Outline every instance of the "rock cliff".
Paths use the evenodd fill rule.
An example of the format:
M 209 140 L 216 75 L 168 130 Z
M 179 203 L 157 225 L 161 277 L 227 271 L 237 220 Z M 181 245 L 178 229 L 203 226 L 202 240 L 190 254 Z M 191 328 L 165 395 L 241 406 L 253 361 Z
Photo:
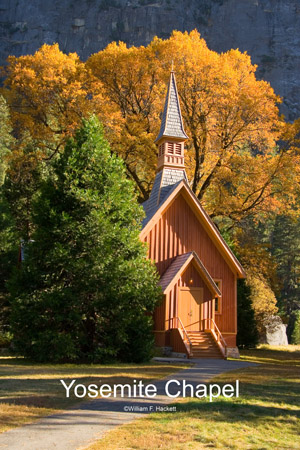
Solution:
M 168 37 L 173 29 L 188 31 L 197 28 L 206 40 L 210 48 L 219 52 L 233 48 L 237 48 L 250 54 L 254 63 L 258 64 L 258 77 L 269 81 L 277 93 L 283 97 L 282 111 L 290 121 L 300 115 L 300 0 L 153 0 L 0 0 L 0 64 L 3 64 L 9 54 L 19 55 L 32 53 L 44 43 L 58 42 L 63 52 L 77 52 L 83 60 L 103 48 L 112 40 L 121 40 L 130 45 L 147 45 L 155 35 L 164 38 Z

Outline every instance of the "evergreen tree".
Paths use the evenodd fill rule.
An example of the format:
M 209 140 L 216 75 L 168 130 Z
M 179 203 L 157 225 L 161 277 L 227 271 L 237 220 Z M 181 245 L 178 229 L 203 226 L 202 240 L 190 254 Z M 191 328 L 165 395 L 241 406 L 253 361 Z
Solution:
M 276 218 L 274 229 L 272 235 L 272 251 L 276 259 L 278 276 L 281 282 L 280 305 L 283 312 L 290 316 L 292 312 L 300 308 L 300 220 L 288 217 L 289 216 L 281 215 Z
M 0 97 L 0 125 L 1 123 L 0 132 L 0 186 L 3 184 L 5 176 L 6 169 L 7 167 L 6 158 L 9 152 L 11 144 L 13 143 L 13 138 L 11 134 L 12 128 L 10 123 L 10 119 L 8 107 L 5 100 L 1 94 Z
M 126 179 L 124 167 L 120 159 L 111 153 L 96 117 L 83 122 L 83 126 L 67 144 L 59 159 L 54 165 L 54 174 L 42 184 L 41 192 L 33 207 L 33 240 L 26 248 L 26 259 L 11 281 L 10 286 L 12 301 L 12 321 L 15 348 L 24 355 L 40 361 L 58 361 L 87 359 L 91 361 L 101 361 L 112 359 L 139 361 L 148 359 L 153 342 L 151 315 L 161 295 L 157 283 L 156 270 L 150 261 L 146 259 L 146 249 L 139 239 L 140 222 L 143 215 L 142 209 L 137 203 L 132 182 Z
M 3 186 L 0 189 L 0 336 L 9 332 L 9 321 L 10 309 L 9 296 L 6 284 L 11 276 L 13 268 L 18 264 L 18 245 L 19 243 L 13 219 L 11 215 L 9 206 L 3 195 Z
M 41 164 L 38 164 L 33 152 L 34 144 L 30 143 L 21 152 L 17 151 L 10 157 L 9 164 L 2 166 L 2 174 L 6 176 L 4 182 L 0 187 L 0 313 L 0 330 L 6 332 L 9 328 L 10 305 L 7 284 L 14 270 L 18 266 L 21 253 L 21 244 L 30 241 L 33 230 L 32 217 L 32 206 L 33 200 L 38 194 L 42 178 L 43 168 Z
M 20 239 L 26 242 L 31 239 L 34 227 L 32 220 L 32 205 L 39 192 L 42 181 L 48 168 L 45 163 L 39 162 L 34 153 L 36 149 L 32 141 L 19 154 L 15 155 L 11 165 L 9 165 L 3 187 L 3 196 L 9 207 L 10 213 L 14 221 L 15 227 Z
M 300 310 L 299 310 L 293 313 L 294 324 L 293 325 L 293 330 L 291 336 L 291 344 L 298 345 L 300 345 Z
M 237 346 L 240 347 L 255 347 L 258 342 L 258 334 L 257 327 L 255 319 L 255 315 L 251 299 L 251 290 L 244 279 L 239 279 L 237 287 L 237 313 L 238 319 Z

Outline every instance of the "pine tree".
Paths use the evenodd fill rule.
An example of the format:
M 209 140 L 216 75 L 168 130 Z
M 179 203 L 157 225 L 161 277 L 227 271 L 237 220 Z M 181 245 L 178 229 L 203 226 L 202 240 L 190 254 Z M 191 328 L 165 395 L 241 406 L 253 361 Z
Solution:
M 251 299 L 251 289 L 246 283 L 244 279 L 240 279 L 242 280 L 238 280 L 237 291 L 237 307 L 238 322 L 237 343 L 237 347 L 255 347 L 258 342 L 258 334 L 257 327 L 255 319 L 255 315 Z
M 272 235 L 272 251 L 276 259 L 278 276 L 281 282 L 280 305 L 283 312 L 290 316 L 292 312 L 300 308 L 300 224 L 300 219 L 294 219 L 284 215 L 281 215 L 276 218 L 274 229 Z
M 291 338 L 291 344 L 298 345 L 300 345 L 300 310 L 296 311 L 293 315 L 294 317 L 294 324 L 292 333 Z
M 9 206 L 3 195 L 3 187 L 0 187 L 0 336 L 6 335 L 9 331 L 9 322 L 10 308 L 9 295 L 6 284 L 11 276 L 12 271 L 16 266 L 18 262 L 18 246 L 19 242 L 15 227 L 14 221 L 10 212 Z
M 12 160 L 10 157 L 9 163 L 2 166 L 2 171 L 4 182 L 0 187 L 0 313 L 0 330 L 6 333 L 9 328 L 10 304 L 7 283 L 19 263 L 21 243 L 30 241 L 33 228 L 32 219 L 32 206 L 33 200 L 38 194 L 43 172 L 41 164 L 37 164 L 36 158 L 32 156 L 33 143 L 29 145 L 20 153 L 16 151 L 13 165 L 11 164 Z M 3 162 L 6 162 L 4 157 Z
M 9 152 L 10 147 L 14 140 L 11 134 L 12 128 L 10 123 L 10 119 L 8 107 L 5 100 L 1 94 L 0 97 L 0 125 L 1 123 L 0 132 L 0 187 L 4 181 L 7 164 L 6 162 L 6 158 Z
M 73 139 L 69 141 L 54 168 L 54 174 L 42 185 L 40 194 L 33 207 L 34 231 L 31 244 L 26 248 L 26 260 L 10 284 L 12 300 L 12 319 L 15 348 L 23 354 L 36 360 L 49 361 L 80 360 L 101 361 L 112 359 L 139 361 L 148 359 L 153 342 L 151 315 L 161 295 L 157 283 L 156 270 L 150 261 L 146 259 L 146 249 L 139 239 L 140 224 L 143 214 L 142 209 L 137 203 L 132 182 L 126 179 L 124 166 L 119 158 L 111 154 L 109 147 L 103 136 L 102 128 L 95 117 L 85 122 Z

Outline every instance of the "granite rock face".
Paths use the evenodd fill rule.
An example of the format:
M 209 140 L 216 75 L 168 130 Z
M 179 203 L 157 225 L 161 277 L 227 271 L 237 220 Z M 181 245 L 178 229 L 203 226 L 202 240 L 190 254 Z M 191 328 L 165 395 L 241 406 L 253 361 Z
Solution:
M 19 55 L 33 53 L 44 43 L 50 44 L 58 42 L 63 52 L 77 52 L 83 60 L 102 49 L 113 40 L 121 40 L 130 45 L 147 45 L 155 35 L 164 38 L 168 37 L 173 29 L 188 31 L 197 28 L 206 40 L 210 48 L 219 52 L 233 48 L 237 48 L 250 54 L 254 63 L 258 64 L 258 76 L 270 82 L 278 95 L 283 97 L 282 111 L 290 121 L 300 115 L 300 0 L 181 0 L 89 0 L 0 0 L 0 64 L 3 64 L 8 54 Z

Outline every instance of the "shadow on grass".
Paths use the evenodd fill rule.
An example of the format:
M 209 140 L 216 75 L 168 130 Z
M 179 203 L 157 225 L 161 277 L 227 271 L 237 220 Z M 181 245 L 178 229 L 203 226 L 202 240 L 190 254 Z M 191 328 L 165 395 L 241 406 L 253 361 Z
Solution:
M 188 412 L 191 417 L 194 415 L 199 417 L 199 414 L 203 415 L 217 413 L 213 420 L 236 422 L 247 420 L 258 421 L 263 417 L 268 417 L 273 418 L 277 416 L 293 416 L 296 418 L 300 418 L 300 410 L 290 409 L 284 407 L 277 407 L 262 405 L 245 404 L 233 401 L 221 400 L 209 403 L 195 400 L 196 401 L 190 401 L 186 403 L 180 403 L 172 404 L 172 406 L 176 406 L 177 413 L 186 413 Z
M 300 390 L 300 385 L 297 381 L 297 377 L 295 377 L 295 381 L 291 380 L 282 380 L 282 382 L 277 382 L 272 385 L 271 383 L 267 385 L 266 384 L 254 383 L 247 383 L 240 382 L 240 398 L 243 400 L 254 400 L 262 402 L 277 403 L 286 403 L 295 406 L 299 406 Z M 233 384 L 233 380 L 231 380 L 226 383 L 216 381 L 222 389 L 222 385 L 229 383 Z
M 21 357 L 0 357 L 0 373 L 6 370 L 12 370 L 13 366 L 13 371 L 18 370 L 36 370 L 36 369 L 48 371 L 51 369 L 55 372 L 64 372 L 68 373 L 72 369 L 80 370 L 83 369 L 88 373 L 93 372 L 97 369 L 101 370 L 102 373 L 110 373 L 112 370 L 119 371 L 123 369 L 129 372 L 136 372 L 137 370 L 148 369 L 152 369 L 158 371 L 164 371 L 166 367 L 172 367 L 172 365 L 178 366 L 174 364 L 165 363 L 167 364 L 149 362 L 137 364 L 135 363 L 126 363 L 117 361 L 112 363 L 103 364 L 99 363 L 43 363 L 37 362 Z
M 290 351 L 269 349 L 261 348 L 262 349 L 241 350 L 241 360 L 250 360 L 252 359 L 258 362 L 269 363 L 275 363 L 279 365 L 284 364 L 291 364 L 296 366 L 300 366 L 300 350 L 296 350 Z
M 296 437 L 299 432 L 299 428 L 300 410 L 291 410 L 284 407 L 277 407 L 262 405 L 245 404 L 234 401 L 221 400 L 210 403 L 195 400 L 184 403 L 176 403 L 176 414 L 168 413 L 162 418 L 157 414 L 150 418 L 156 423 L 160 423 L 164 421 L 170 424 L 174 421 L 182 422 L 188 418 L 190 420 L 196 419 L 197 420 L 211 421 L 216 424 L 226 424 L 226 426 L 235 425 L 242 429 L 245 426 L 255 429 L 263 425 L 266 429 L 274 427 L 274 421 L 278 428 L 283 430 L 289 428 L 289 432 L 294 433 Z
M 66 391 L 59 378 L 22 379 L 18 378 L 1 379 L 0 390 L 0 402 L 16 405 L 33 406 L 37 407 L 67 409 L 76 403 L 85 402 L 91 400 L 87 395 L 83 398 L 76 398 L 73 392 L 73 388 L 70 391 L 70 397 L 66 398 Z M 107 384 L 111 385 L 118 384 L 132 384 L 133 378 L 129 376 L 120 376 L 113 375 L 104 377 L 68 376 L 63 376 L 62 378 L 67 386 L 75 379 L 76 381 L 73 386 L 80 383 L 86 387 L 90 384 L 95 384 L 99 387 L 103 384 Z M 79 396 L 83 392 L 81 387 L 78 392 Z M 150 380 L 145 380 L 146 384 Z

